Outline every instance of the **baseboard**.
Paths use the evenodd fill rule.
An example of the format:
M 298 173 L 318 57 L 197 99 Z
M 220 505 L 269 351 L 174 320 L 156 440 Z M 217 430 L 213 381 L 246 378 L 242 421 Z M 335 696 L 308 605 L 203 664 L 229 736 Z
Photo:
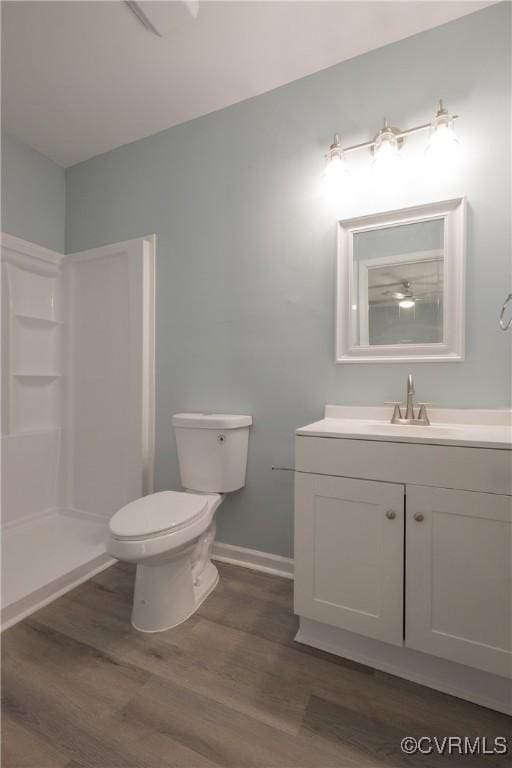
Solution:
M 217 561 L 240 566 L 289 579 L 293 579 L 294 566 L 293 559 L 273 554 L 216 541 L 213 543 L 212 552 L 212 559 Z

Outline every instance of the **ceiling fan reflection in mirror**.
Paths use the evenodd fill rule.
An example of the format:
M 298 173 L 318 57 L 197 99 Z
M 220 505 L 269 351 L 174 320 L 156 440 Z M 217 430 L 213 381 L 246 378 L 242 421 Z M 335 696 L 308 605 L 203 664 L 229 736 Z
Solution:
M 402 292 L 396 291 L 392 293 L 393 297 L 397 300 L 400 309 L 411 309 L 415 307 L 416 302 L 416 298 L 413 293 L 411 289 L 411 281 L 404 281 L 402 285 L 404 289 Z

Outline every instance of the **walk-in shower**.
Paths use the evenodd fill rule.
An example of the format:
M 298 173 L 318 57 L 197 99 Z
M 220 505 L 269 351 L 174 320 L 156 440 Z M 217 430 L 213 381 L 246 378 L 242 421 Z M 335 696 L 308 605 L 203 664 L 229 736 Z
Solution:
M 65 256 L 8 235 L 2 236 L 2 627 L 8 626 L 113 562 L 105 554 L 105 540 L 109 516 L 125 503 L 152 489 L 154 411 L 154 236 Z

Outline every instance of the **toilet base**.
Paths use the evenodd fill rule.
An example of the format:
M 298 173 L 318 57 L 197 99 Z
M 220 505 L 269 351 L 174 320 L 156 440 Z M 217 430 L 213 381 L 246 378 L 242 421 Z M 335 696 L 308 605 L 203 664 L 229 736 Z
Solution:
M 198 578 L 193 579 L 191 558 L 187 555 L 173 561 L 155 565 L 138 565 L 136 575 L 132 616 L 132 626 L 139 631 L 146 633 L 160 632 L 172 629 L 190 618 L 215 588 L 219 580 L 218 571 L 211 561 L 207 562 Z

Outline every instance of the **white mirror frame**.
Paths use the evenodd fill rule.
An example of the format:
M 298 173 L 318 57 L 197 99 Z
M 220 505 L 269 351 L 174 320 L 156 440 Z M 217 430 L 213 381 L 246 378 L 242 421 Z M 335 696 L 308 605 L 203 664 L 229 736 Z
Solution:
M 463 361 L 465 352 L 465 270 L 466 248 L 466 200 L 464 197 L 386 212 L 338 222 L 338 253 L 337 262 L 335 363 L 380 362 L 404 362 Z M 443 341 L 438 343 L 382 345 L 353 345 L 353 334 L 352 288 L 353 284 L 353 251 L 354 235 L 366 231 L 431 220 L 444 218 L 444 250 Z M 355 297 L 358 305 L 360 297 Z

